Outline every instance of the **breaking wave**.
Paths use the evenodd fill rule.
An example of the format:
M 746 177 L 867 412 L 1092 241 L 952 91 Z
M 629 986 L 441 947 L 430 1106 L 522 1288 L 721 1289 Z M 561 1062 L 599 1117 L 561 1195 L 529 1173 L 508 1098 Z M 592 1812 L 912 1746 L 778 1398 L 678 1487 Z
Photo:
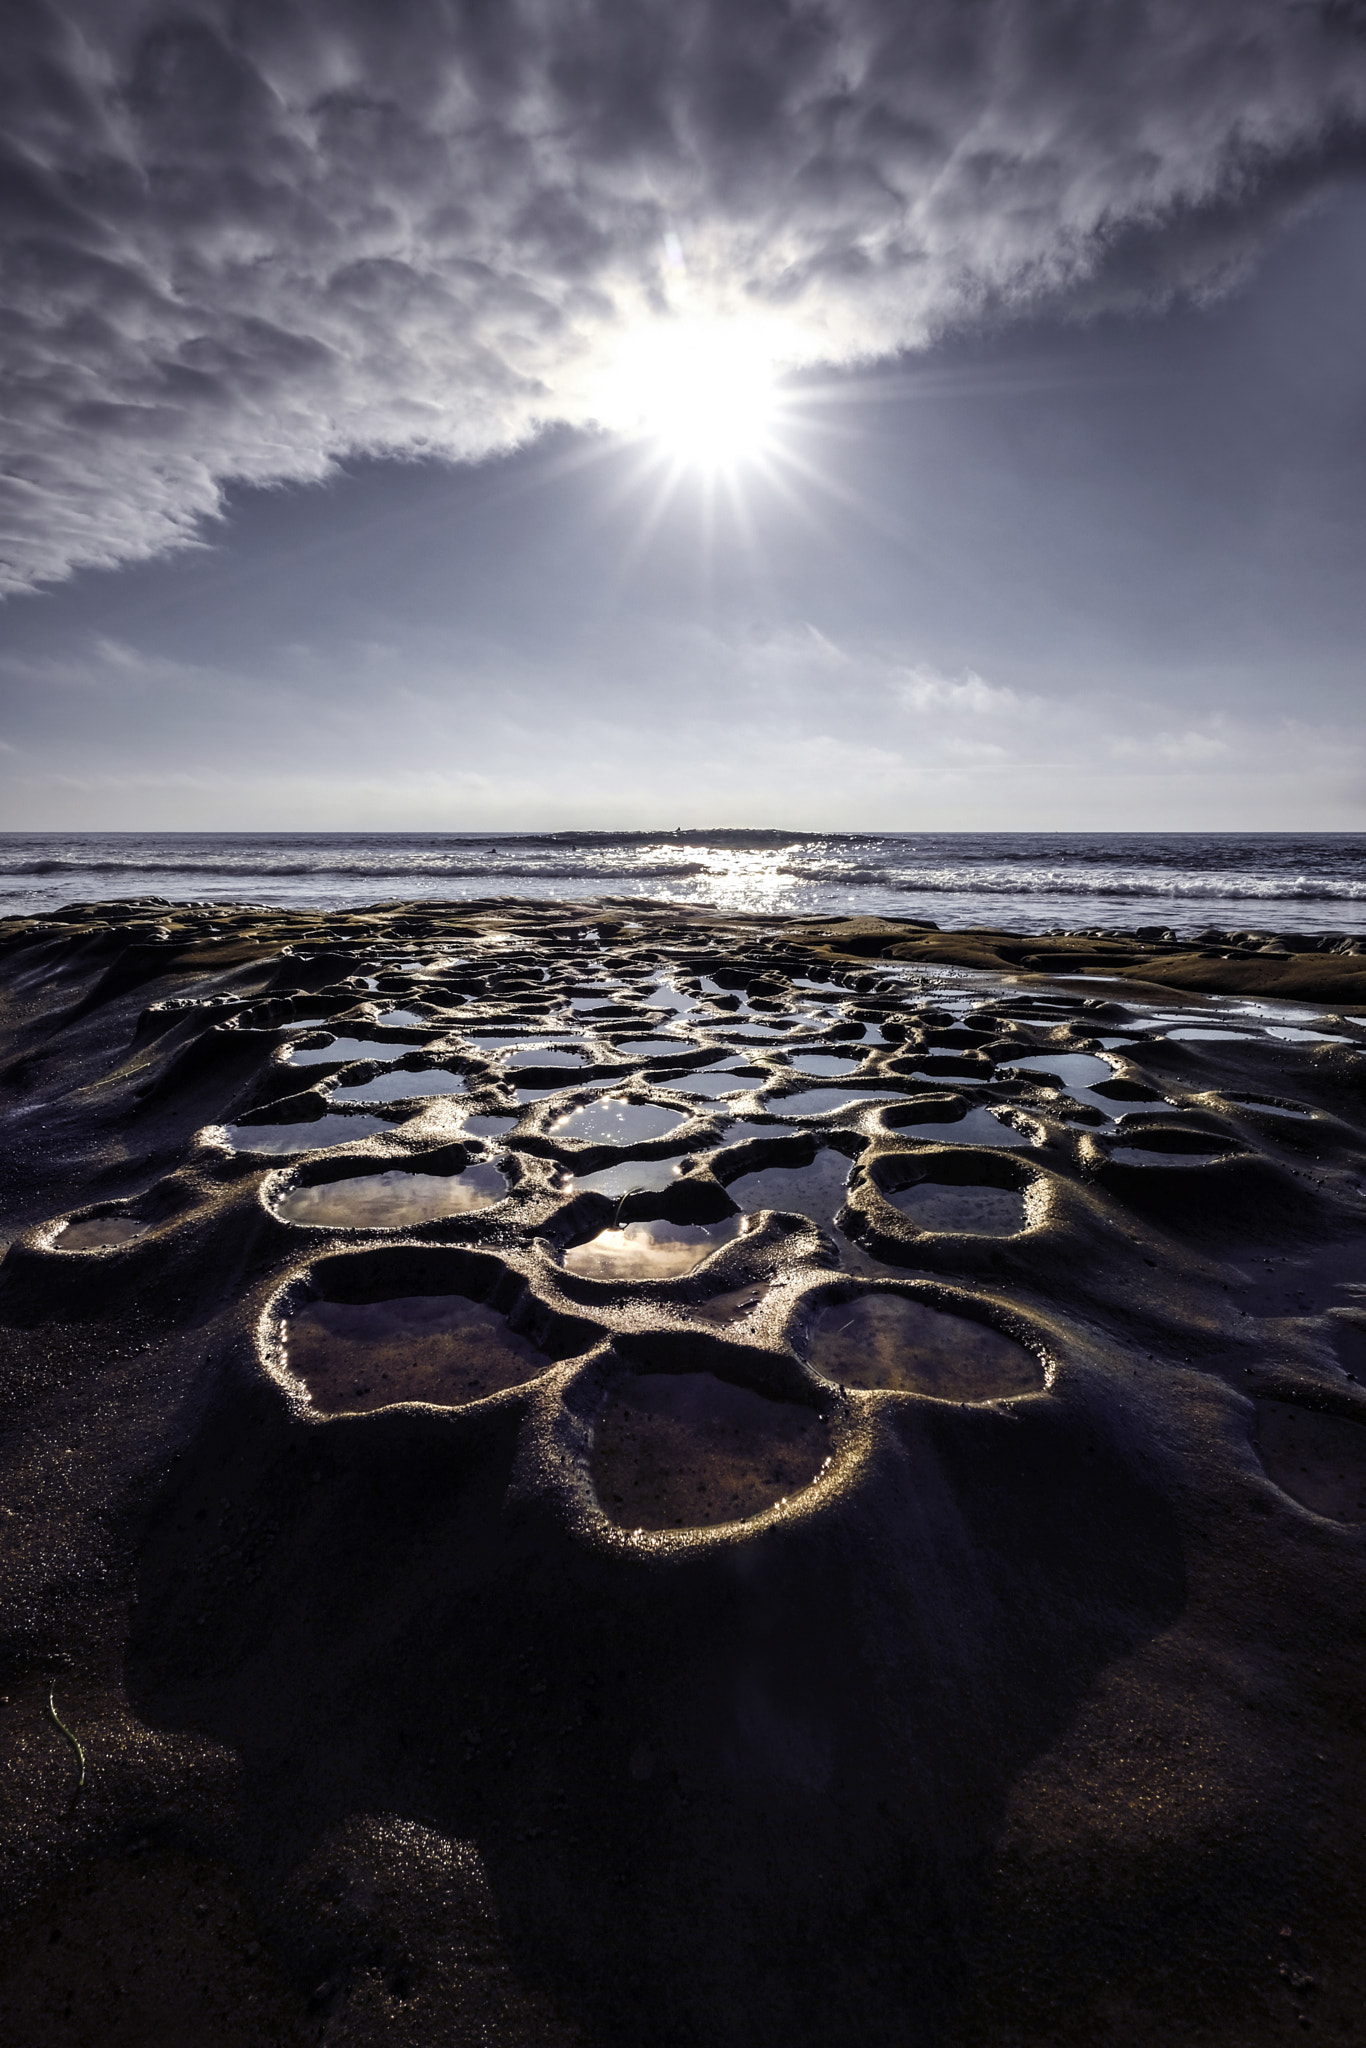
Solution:
M 923 916 L 943 925 L 990 924 L 1032 931 L 1073 926 L 1170 924 L 1184 932 L 1238 921 L 1272 929 L 1360 930 L 1366 898 L 1366 834 L 830 834 L 764 829 L 545 832 L 533 834 L 16 834 L 0 837 L 0 916 L 55 909 L 74 901 L 219 900 L 326 909 L 401 898 L 458 900 L 519 895 L 539 900 L 651 897 L 753 914 Z

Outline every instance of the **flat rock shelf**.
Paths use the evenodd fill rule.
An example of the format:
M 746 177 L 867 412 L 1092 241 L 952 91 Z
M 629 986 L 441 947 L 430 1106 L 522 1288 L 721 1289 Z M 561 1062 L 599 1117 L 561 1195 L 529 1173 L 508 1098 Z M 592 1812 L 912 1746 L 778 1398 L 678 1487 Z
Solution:
M 0 1729 L 0 2038 L 31 2048 L 448 2048 L 1197 2048 L 1359 2039 L 1365 2000 L 1366 1772 L 1366 990 L 1359 952 L 1241 939 L 943 932 L 913 920 L 728 916 L 669 903 L 497 901 L 304 911 L 127 899 L 0 922 Z

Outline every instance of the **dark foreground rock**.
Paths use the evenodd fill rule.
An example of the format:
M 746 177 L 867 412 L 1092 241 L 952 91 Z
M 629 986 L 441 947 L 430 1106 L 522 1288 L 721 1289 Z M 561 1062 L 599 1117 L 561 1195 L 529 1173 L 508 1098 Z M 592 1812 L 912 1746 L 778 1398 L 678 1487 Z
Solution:
M 147 903 L 90 906 L 0 929 L 0 1719 L 8 1768 L 0 1785 L 0 2030 L 29 2044 L 449 2043 L 989 2048 L 1353 2038 L 1365 2000 L 1360 1789 L 1366 1778 L 1366 1032 L 1355 956 L 1103 940 L 939 934 L 878 920 L 730 920 L 662 905 L 498 903 L 312 915 Z

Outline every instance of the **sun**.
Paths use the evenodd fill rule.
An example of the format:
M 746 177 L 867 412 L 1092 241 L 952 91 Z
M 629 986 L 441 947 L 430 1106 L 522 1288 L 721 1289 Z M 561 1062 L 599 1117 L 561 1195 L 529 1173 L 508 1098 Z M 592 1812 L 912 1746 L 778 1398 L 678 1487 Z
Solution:
M 677 466 L 714 470 L 730 468 L 759 456 L 770 448 L 780 409 L 780 383 L 772 342 L 763 330 L 740 321 L 669 320 L 643 328 L 623 338 L 606 381 L 604 409 L 614 427 L 653 446 Z

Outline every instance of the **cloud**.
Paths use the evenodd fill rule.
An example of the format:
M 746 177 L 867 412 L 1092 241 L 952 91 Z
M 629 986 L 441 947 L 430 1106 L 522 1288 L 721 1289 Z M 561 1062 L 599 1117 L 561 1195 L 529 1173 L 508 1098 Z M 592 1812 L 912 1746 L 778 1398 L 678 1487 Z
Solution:
M 972 669 L 954 679 L 924 667 L 914 667 L 897 675 L 892 684 L 893 695 L 903 708 L 918 713 L 936 712 L 977 718 L 1019 716 L 1028 712 L 1029 704 L 1010 687 L 990 684 Z
M 0 217 L 7 281 L 0 359 L 6 402 L 0 497 L 1 588 L 23 588 L 83 565 L 112 565 L 192 542 L 227 481 L 311 480 L 360 451 L 473 460 L 523 441 L 550 421 L 592 426 L 608 410 L 602 379 L 621 334 L 681 312 L 759 321 L 789 362 L 853 361 L 921 345 L 950 326 L 1038 307 L 1152 306 L 1225 288 L 1288 209 L 1359 148 L 1366 114 L 1366 43 L 1352 9 L 1265 0 L 591 0 L 550 7 L 528 0 L 9 0 L 0 41 Z
M 1179 733 L 1164 730 L 1151 735 L 1124 735 L 1111 741 L 1109 750 L 1115 757 L 1158 758 L 1177 766 L 1204 763 L 1231 754 L 1230 742 L 1217 734 L 1188 729 Z

